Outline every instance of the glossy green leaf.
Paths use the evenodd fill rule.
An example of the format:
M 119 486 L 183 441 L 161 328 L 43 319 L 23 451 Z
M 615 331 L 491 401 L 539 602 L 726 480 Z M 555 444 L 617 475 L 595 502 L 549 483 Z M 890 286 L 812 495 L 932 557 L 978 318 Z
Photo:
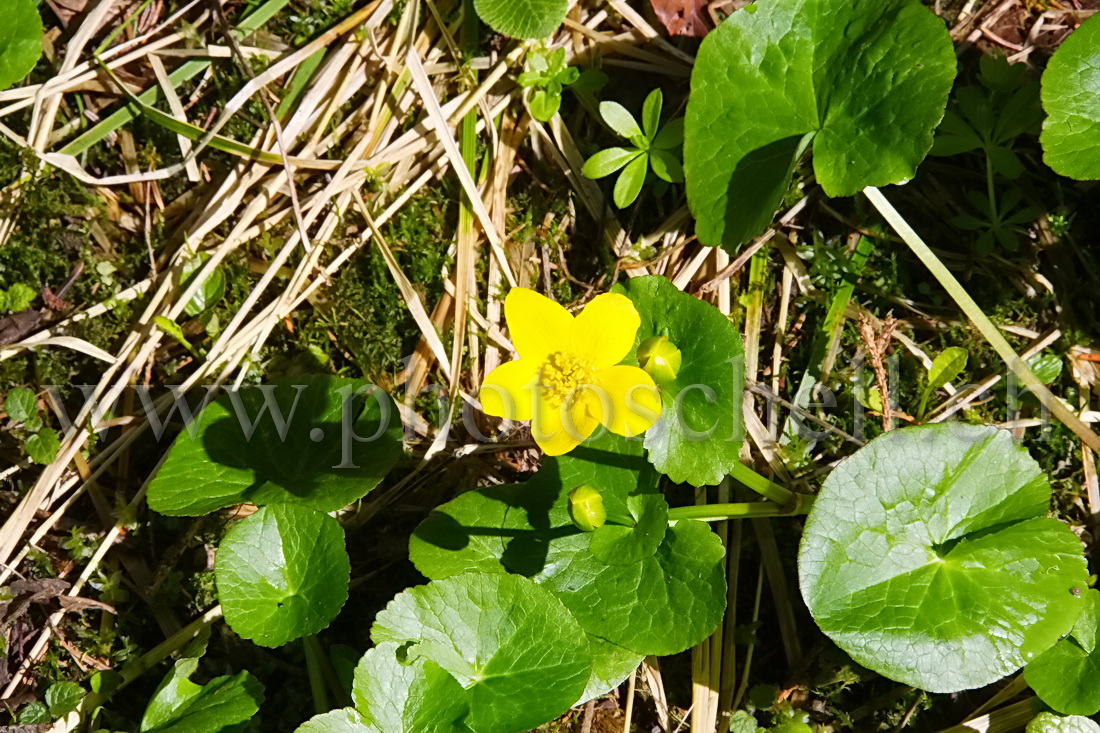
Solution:
M 74 682 L 64 680 L 51 684 L 45 695 L 45 702 L 52 718 L 58 719 L 66 716 L 78 707 L 86 692 L 81 686 Z
M 458 680 L 469 698 L 468 726 L 474 730 L 522 733 L 555 717 L 577 701 L 590 676 L 592 661 L 587 642 L 575 619 L 553 595 L 522 576 L 499 573 L 468 573 L 439 580 L 401 592 L 377 617 L 370 633 L 375 643 L 411 644 L 406 651 L 410 659 L 423 658 L 433 662 Z
M 4 7 L 4 22 L 0 24 L 0 90 L 5 89 L 26 77 L 34 67 L 41 53 L 43 28 L 36 0 L 6 0 Z
M 926 378 L 926 389 L 937 390 L 956 378 L 965 369 L 968 359 L 968 351 L 960 347 L 948 347 L 935 358 Z
M 661 385 L 663 408 L 661 419 L 645 433 L 645 446 L 655 467 L 674 481 L 698 486 L 719 483 L 738 460 L 744 435 L 741 396 L 744 387 L 742 342 L 739 335 L 724 315 L 711 305 L 679 290 L 665 278 L 658 276 L 631 278 L 620 290 L 632 300 L 641 317 L 635 347 L 653 336 L 664 336 L 680 350 L 682 357 L 681 367 L 675 379 Z M 638 364 L 632 355 L 625 363 Z
M 60 448 L 60 439 L 56 431 L 47 427 L 40 430 L 27 438 L 24 446 L 28 455 L 34 463 L 41 465 L 48 465 L 55 459 Z
M 17 387 L 11 389 L 7 394 L 4 400 L 3 407 L 9 419 L 18 422 L 23 422 L 38 414 L 37 398 L 34 391 L 26 388 Z
M 471 570 L 525 575 L 552 592 L 565 604 L 587 633 L 639 654 L 671 654 L 685 650 L 708 636 L 720 619 L 725 605 L 725 581 L 721 563 L 723 545 L 704 523 L 682 521 L 667 529 L 655 553 L 636 563 L 608 565 L 591 552 L 591 540 L 609 525 L 587 534 L 574 527 L 568 513 L 568 492 L 583 482 L 601 491 L 610 516 L 623 513 L 627 498 L 652 470 L 642 462 L 639 442 L 608 435 L 557 459 L 547 458 L 538 473 L 525 484 L 490 487 L 468 492 L 438 508 L 418 527 L 410 544 L 410 557 L 421 572 L 436 579 Z
M 630 161 L 624 168 L 616 181 L 613 192 L 613 198 L 617 207 L 624 208 L 631 205 L 637 199 L 645 180 L 648 170 L 648 156 L 643 154 Z
M 643 104 L 642 119 L 642 126 L 645 137 L 651 141 L 656 137 L 660 126 L 660 120 L 663 103 L 663 94 L 660 88 L 656 88 L 647 96 Z
M 1100 733 L 1100 725 L 1088 718 L 1081 716 L 1061 716 L 1047 712 L 1041 712 L 1026 725 L 1026 733 Z
M 365 723 L 359 712 L 351 708 L 344 708 L 330 711 L 313 717 L 296 729 L 294 733 L 378 733 L 378 729 Z
M 198 666 L 198 658 L 178 660 L 158 687 L 147 707 L 141 722 L 140 733 L 218 733 L 250 719 L 258 710 L 264 699 L 263 687 L 249 672 L 241 672 L 233 676 L 218 677 L 201 686 L 190 681 Z
M 623 106 L 615 102 L 606 101 L 600 103 L 599 109 L 601 117 L 617 134 L 629 140 L 633 140 L 643 137 L 643 132 L 634 118 Z
M 366 652 L 356 666 L 352 693 L 355 706 L 366 722 L 381 733 L 404 733 L 411 730 L 420 733 L 457 733 L 468 729 L 463 722 L 469 713 L 469 695 L 453 676 L 429 659 L 419 656 L 397 643 L 385 642 Z
M 1075 624 L 1071 636 L 1061 640 L 1050 649 L 1040 655 L 1025 668 L 1025 679 L 1041 700 L 1059 713 L 1077 715 L 1093 715 L 1100 710 L 1100 615 L 1100 591 L 1089 589 L 1084 592 L 1085 606 Z
M 652 557 L 661 543 L 668 527 L 668 506 L 661 494 L 635 494 L 625 498 L 629 515 L 635 522 L 633 527 L 611 524 L 606 524 L 592 532 L 589 545 L 590 551 L 604 563 L 614 565 L 629 565 Z
M 186 305 L 184 310 L 187 315 L 194 317 L 214 306 L 225 295 L 225 279 L 224 274 L 220 268 L 214 270 L 202 283 Z M 179 279 L 179 287 L 181 291 L 191 286 L 205 262 L 209 259 L 209 255 L 200 254 L 187 261 L 181 268 Z
M 275 647 L 325 628 L 339 612 L 347 598 L 350 564 L 344 546 L 344 532 L 336 520 L 326 514 L 298 504 L 275 504 L 261 509 L 234 526 L 223 538 L 216 557 L 215 578 L 226 621 L 237 634 L 262 646 Z
M 599 151 L 585 162 L 582 169 L 582 174 L 588 178 L 597 179 L 607 176 L 621 169 L 631 161 L 644 154 L 636 149 L 631 149 L 616 147 Z
M 1079 541 L 1065 524 L 1045 516 L 1052 491 L 1040 467 L 1008 433 L 993 428 L 956 424 L 938 424 L 896 430 L 879 437 L 839 464 L 827 478 L 806 522 L 799 554 L 799 572 L 803 598 L 822 631 L 859 663 L 901 683 L 936 692 L 954 691 L 987 685 L 1039 656 L 1071 629 L 1083 602 L 1072 590 L 1083 588 L 1087 573 Z
M 683 168 L 678 158 L 667 150 L 653 149 L 649 151 L 650 164 L 655 174 L 664 181 L 671 183 L 677 183 L 683 181 Z
M 532 116 L 537 120 L 544 122 L 550 121 L 559 110 L 561 103 L 561 98 L 560 93 L 556 94 L 551 93 L 543 89 L 537 89 L 532 94 L 530 99 L 529 106 Z
M 568 0 L 474 0 L 474 6 L 480 18 L 496 32 L 515 38 L 534 39 L 542 38 L 553 33 L 564 20 L 568 7 Z
M 643 655 L 589 634 L 587 638 L 589 643 L 589 650 L 592 657 L 592 671 L 585 689 L 575 703 L 583 703 L 605 694 L 621 684 L 642 663 Z
M 816 178 L 829 196 L 850 196 L 866 186 L 880 186 L 910 179 L 932 145 L 933 132 L 942 117 L 955 74 L 954 49 L 943 22 L 915 0 L 764 0 L 735 12 L 703 40 L 694 67 L 687 110 L 684 154 L 687 191 L 699 238 L 705 245 L 733 247 L 760 233 L 767 226 L 787 189 L 796 159 L 812 138 Z
M 148 489 L 149 506 L 162 514 L 196 516 L 245 501 L 261 505 L 283 502 L 300 503 L 322 511 L 333 511 L 359 499 L 377 485 L 401 455 L 401 427 L 395 406 L 387 395 L 364 381 L 314 375 L 290 378 L 265 387 L 253 387 L 223 396 L 205 408 L 177 438 L 168 457 Z
M 1061 374 L 1063 366 L 1063 359 L 1058 355 L 1048 351 L 1044 351 L 1029 357 L 1026 361 L 1028 366 L 1039 380 L 1045 384 L 1049 384 L 1055 380 Z
M 1100 178 L 1100 17 L 1094 16 L 1087 20 L 1063 41 L 1050 60 L 1041 80 L 1041 101 L 1049 117 L 1044 123 L 1040 139 L 1044 152 L 1044 161 L 1059 174 L 1082 180 Z

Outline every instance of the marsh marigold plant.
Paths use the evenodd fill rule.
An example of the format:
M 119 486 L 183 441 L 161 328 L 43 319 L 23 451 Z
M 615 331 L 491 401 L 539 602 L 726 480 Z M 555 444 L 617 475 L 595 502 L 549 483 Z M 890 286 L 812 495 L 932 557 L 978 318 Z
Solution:
M 505 317 L 519 358 L 499 367 L 486 376 L 479 395 L 485 414 L 516 420 L 530 420 L 533 437 L 542 450 L 551 456 L 567 453 L 586 439 L 601 424 L 614 433 L 625 436 L 638 436 L 656 422 L 661 412 L 661 400 L 653 379 L 639 367 L 619 364 L 632 350 L 641 319 L 629 298 L 619 294 L 599 294 L 575 317 L 559 304 L 527 288 L 513 288 L 505 299 Z

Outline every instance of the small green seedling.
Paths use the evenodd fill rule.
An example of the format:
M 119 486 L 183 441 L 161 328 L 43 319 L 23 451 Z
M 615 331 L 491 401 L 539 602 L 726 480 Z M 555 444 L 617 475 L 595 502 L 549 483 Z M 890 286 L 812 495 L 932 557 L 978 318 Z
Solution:
M 613 102 L 603 102 L 600 106 L 600 114 L 606 124 L 631 143 L 631 147 L 613 147 L 598 152 L 585 162 L 582 171 L 586 177 L 596 179 L 605 177 L 622 170 L 615 184 L 613 197 L 617 207 L 624 208 L 630 205 L 637 199 L 650 168 L 659 179 L 670 184 L 683 181 L 683 169 L 680 157 L 675 151 L 683 144 L 683 118 L 674 120 L 659 128 L 663 97 L 661 90 L 656 88 L 644 101 L 641 127 L 623 106 Z
M 49 464 L 55 458 L 60 446 L 60 440 L 56 431 L 45 424 L 43 419 L 39 414 L 36 394 L 32 390 L 24 388 L 14 388 L 8 392 L 3 404 L 14 433 L 23 437 L 25 450 L 33 462 L 42 465 Z
M 591 93 L 597 91 L 607 83 L 607 76 L 598 70 L 589 70 L 581 71 L 575 67 L 566 65 L 566 55 L 564 47 L 550 51 L 543 49 L 536 49 L 528 55 L 525 70 L 517 79 L 518 84 L 531 89 L 527 104 L 533 117 L 542 122 L 548 122 L 560 109 L 563 88 L 568 87 L 576 93 Z
M 925 414 L 928 400 L 934 391 L 941 388 L 954 379 L 966 368 L 969 356 L 967 350 L 960 347 L 949 347 L 936 357 L 928 371 L 925 387 L 922 392 L 917 412 L 918 420 L 922 420 Z
M 1010 64 L 1002 57 L 982 56 L 978 85 L 963 86 L 955 93 L 955 108 L 946 112 L 930 155 L 949 156 L 980 150 L 985 156 L 987 192 L 968 191 L 967 196 L 978 215 L 965 213 L 953 218 L 952 223 L 960 229 L 982 232 L 974 244 L 979 255 L 989 254 L 997 244 L 1012 252 L 1019 248 L 1019 227 L 1034 220 L 1042 213 L 1034 206 L 1019 208 L 1024 194 L 1015 186 L 998 196 L 994 183 L 996 174 L 1012 181 L 1023 173 L 1023 165 L 1013 148 L 1017 137 L 1026 134 L 1037 134 L 1042 117 L 1038 83 L 1026 81 L 1024 64 Z

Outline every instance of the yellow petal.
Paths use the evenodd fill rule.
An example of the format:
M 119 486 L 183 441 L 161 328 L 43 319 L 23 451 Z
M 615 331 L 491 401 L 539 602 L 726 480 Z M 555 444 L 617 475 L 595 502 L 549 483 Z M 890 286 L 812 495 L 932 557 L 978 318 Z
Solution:
M 628 297 L 615 293 L 607 293 L 598 296 L 588 303 L 574 321 L 572 342 L 573 352 L 585 358 L 596 368 L 610 367 L 622 361 L 633 348 L 636 334 L 641 322 L 640 316 Z
M 598 419 L 592 414 L 586 393 L 582 390 L 573 401 L 567 400 L 557 407 L 545 402 L 539 404 L 531 426 L 534 439 L 541 449 L 548 455 L 555 456 L 567 453 L 589 437 L 599 425 Z
M 568 341 L 572 332 L 574 318 L 563 306 L 532 290 L 520 287 L 511 288 L 505 300 L 505 315 L 509 328 L 512 342 L 521 357 L 541 362 L 550 353 L 569 349 Z
M 660 416 L 661 404 L 659 392 L 651 377 L 643 370 L 637 367 L 621 365 L 600 370 L 595 379 L 595 390 L 591 390 L 599 400 L 598 407 L 593 410 L 600 422 L 615 434 L 630 437 L 639 435 L 653 425 Z
M 488 415 L 515 420 L 530 420 L 534 411 L 534 406 L 538 398 L 538 385 L 539 361 L 521 358 L 501 365 L 489 373 L 484 379 L 479 395 L 483 412 Z

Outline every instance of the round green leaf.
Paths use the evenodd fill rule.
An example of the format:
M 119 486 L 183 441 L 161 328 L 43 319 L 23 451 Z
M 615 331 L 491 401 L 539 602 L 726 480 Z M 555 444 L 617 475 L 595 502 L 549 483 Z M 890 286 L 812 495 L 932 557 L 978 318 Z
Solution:
M 741 399 L 744 386 L 743 365 L 743 348 L 740 336 L 722 313 L 709 304 L 679 290 L 663 276 L 649 276 L 630 279 L 620 290 L 632 300 L 641 317 L 634 350 L 625 363 L 637 364 L 633 354 L 642 342 L 654 336 L 666 336 L 681 352 L 682 364 L 676 379 L 661 385 L 663 408 L 660 420 L 645 433 L 645 446 L 655 467 L 674 481 L 698 486 L 719 483 L 738 461 L 744 434 Z
M 403 733 L 408 730 L 423 733 L 453 733 L 468 730 L 462 721 L 469 713 L 468 694 L 454 677 L 435 663 L 423 657 L 408 658 L 408 649 L 396 643 L 386 642 L 366 652 L 356 667 L 352 692 L 355 705 L 366 721 L 373 724 L 371 729 L 384 733 Z
M 568 0 L 474 0 L 474 6 L 480 18 L 496 32 L 515 38 L 534 39 L 542 38 L 554 32 L 563 21 L 568 9 Z
M 1026 680 L 1042 701 L 1060 713 L 1089 716 L 1100 710 L 1100 626 L 1100 591 L 1091 588 L 1085 592 L 1085 606 L 1076 622 L 1071 636 L 1062 640 L 1028 664 L 1025 670 Z
M 293 378 L 224 395 L 201 411 L 176 440 L 167 458 L 148 489 L 149 506 L 162 514 L 196 516 L 246 501 L 261 505 L 283 502 L 298 503 L 323 511 L 333 511 L 361 498 L 380 482 L 401 455 L 401 424 L 391 398 L 365 381 L 315 375 Z
M 813 138 L 815 174 L 829 196 L 849 196 L 864 188 L 909 180 L 932 145 L 933 132 L 942 117 L 955 73 L 954 48 L 942 21 L 915 0 L 764 0 L 735 12 L 703 40 L 694 67 L 686 116 L 684 160 L 688 196 L 701 243 L 732 248 L 766 229 L 787 187 L 797 158 Z
M 556 94 L 551 93 L 543 89 L 536 89 L 531 96 L 529 105 L 532 116 L 537 120 L 544 122 L 550 121 L 559 110 L 561 103 L 561 97 L 560 92 Z
M 572 705 L 585 688 L 592 667 L 588 644 L 575 619 L 553 595 L 521 576 L 497 573 L 469 573 L 431 582 L 400 593 L 377 617 L 370 633 L 378 645 L 388 641 L 410 645 L 406 651 L 410 658 L 426 658 L 451 674 L 466 691 L 470 710 L 468 724 L 473 730 L 521 733 L 552 719 Z
M 215 578 L 226 621 L 237 634 L 262 646 L 275 647 L 325 628 L 339 612 L 347 598 L 350 564 L 344 546 L 344 532 L 334 518 L 298 504 L 275 504 L 261 509 L 234 526 L 225 536 L 218 550 L 215 565 Z
M 1094 16 L 1087 20 L 1064 40 L 1052 57 L 1041 79 L 1041 99 L 1048 116 L 1043 125 L 1040 141 L 1044 150 L 1044 161 L 1059 174 L 1082 180 L 1100 178 L 1100 17 Z
M 1008 433 L 989 427 L 941 424 L 895 430 L 878 438 L 838 465 L 827 479 L 807 519 L 799 554 L 800 586 L 808 607 L 823 632 L 859 663 L 897 681 L 935 692 L 949 692 L 987 685 L 1037 657 L 1071 629 L 1083 601 L 1073 590 L 1083 588 L 1087 573 L 1078 540 L 1065 524 L 1045 516 L 1051 490 L 1039 466 Z
M 343 708 L 316 715 L 311 718 L 296 729 L 294 733 L 377 733 L 377 729 L 366 724 L 361 716 L 356 710 L 349 708 Z
M 1100 733 L 1100 725 L 1086 717 L 1078 716 L 1061 716 L 1047 712 L 1041 712 L 1026 725 L 1026 733 Z
M 589 643 L 589 650 L 593 659 L 591 674 L 585 689 L 575 703 L 580 704 L 601 696 L 618 686 L 637 668 L 644 658 L 643 655 L 589 634 L 587 638 Z
M 32 461 L 40 465 L 48 465 L 55 459 L 60 447 L 60 439 L 56 431 L 47 427 L 40 430 L 26 439 L 25 445 L 28 455 Z
M 5 17 L 4 21 L 0 26 L 0 90 L 5 89 L 27 76 L 34 67 L 41 53 L 43 28 L 36 0 L 6 0 L 4 7 Z
M 640 454 L 638 442 L 607 435 L 599 441 L 583 445 L 566 456 L 545 459 L 541 469 L 527 484 L 489 487 L 466 493 L 437 509 L 418 527 L 410 544 L 410 557 L 421 572 L 433 579 L 470 571 L 523 574 L 554 593 L 570 610 L 587 633 L 638 654 L 671 654 L 685 650 L 710 635 L 725 609 L 725 576 L 720 562 L 724 551 L 719 539 L 702 523 L 681 521 L 666 530 L 655 552 L 631 564 L 607 564 L 589 548 L 595 533 L 582 533 L 573 526 L 568 513 L 568 492 L 579 483 L 586 483 L 601 491 L 610 515 L 622 513 L 626 499 L 638 484 Z M 631 538 L 640 554 L 643 537 Z M 635 454 L 613 452 L 607 448 L 634 450 Z

